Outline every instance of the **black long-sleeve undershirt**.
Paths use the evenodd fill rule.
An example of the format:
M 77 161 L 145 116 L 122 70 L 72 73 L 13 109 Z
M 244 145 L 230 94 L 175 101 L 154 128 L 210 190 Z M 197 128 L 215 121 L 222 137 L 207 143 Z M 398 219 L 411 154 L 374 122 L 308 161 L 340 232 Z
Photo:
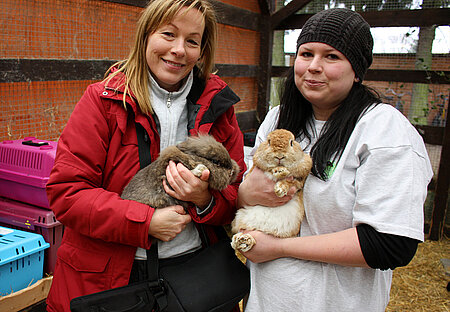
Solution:
M 415 255 L 419 241 L 408 237 L 378 232 L 372 227 L 366 224 L 361 224 L 356 226 L 361 249 L 366 262 L 371 268 L 385 270 L 407 265 Z

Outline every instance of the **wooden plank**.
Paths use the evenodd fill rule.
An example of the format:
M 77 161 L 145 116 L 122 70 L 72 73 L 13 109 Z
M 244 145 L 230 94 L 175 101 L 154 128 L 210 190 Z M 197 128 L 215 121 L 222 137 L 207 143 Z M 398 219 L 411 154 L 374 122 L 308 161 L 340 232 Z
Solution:
M 379 11 L 359 12 L 368 23 L 373 27 L 414 27 L 414 26 L 418 27 L 436 25 L 441 26 L 450 24 L 450 9 L 446 8 L 436 8 L 434 9 L 408 10 L 387 10 Z M 274 26 L 276 30 L 291 29 L 301 29 L 305 22 L 314 14 L 293 14 L 280 21 Z
M 245 65 L 225 64 L 217 64 L 216 66 L 218 70 L 217 74 L 222 77 L 255 77 L 257 76 L 259 67 L 254 65 Z
M 116 61 L 104 60 L 64 60 L 42 59 L 1 59 L 0 62 L 0 82 L 48 81 L 71 80 L 101 80 L 106 70 Z
M 0 297 L 0 311 L 7 311 L 14 312 L 19 311 L 28 307 L 43 300 L 47 297 L 52 281 L 53 276 L 49 276 L 40 280 L 28 287 L 19 291 L 10 294 L 6 296 Z
M 101 80 L 109 67 L 117 61 L 113 60 L 60 60 L 38 59 L 0 59 L 0 83 L 40 81 L 90 80 Z M 253 65 L 217 64 L 218 74 L 222 76 L 239 77 L 257 77 L 259 66 Z
M 382 81 L 405 82 L 417 83 L 434 84 L 450 84 L 450 71 L 434 71 L 412 70 L 406 70 L 390 69 L 386 70 L 380 69 L 369 69 L 365 76 L 364 80 L 369 81 Z M 290 67 L 280 66 L 272 66 L 272 77 L 282 77 L 286 70 Z
M 259 26 L 259 14 L 231 5 L 222 2 L 217 0 L 207 0 L 211 3 L 215 10 L 219 23 L 246 29 L 254 30 L 258 30 Z M 150 0 L 101 0 L 103 1 L 145 8 Z
M 258 2 L 261 14 L 264 15 L 270 15 L 273 10 L 273 1 L 269 0 L 258 0 Z
M 146 7 L 149 1 L 150 0 L 102 0 L 102 1 L 115 3 L 120 4 L 128 5 L 132 6 L 141 7 L 143 8 Z
M 432 9 L 408 10 L 395 10 L 373 11 L 361 13 L 364 19 L 373 27 L 412 27 L 416 26 L 419 27 L 437 25 L 437 26 L 450 25 L 450 9 L 446 8 L 434 8 Z
M 261 29 L 260 42 L 260 57 L 259 61 L 260 67 L 257 78 L 257 86 L 258 90 L 257 99 L 257 113 L 256 117 L 259 123 L 261 123 L 265 116 L 268 110 L 270 97 L 270 89 L 271 71 L 272 57 L 273 37 L 274 33 L 270 26 L 269 18 L 263 18 Z
M 434 205 L 432 215 L 430 233 L 429 237 L 433 240 L 439 240 L 443 238 L 448 196 L 450 181 L 450 165 L 449 161 L 450 157 L 450 120 L 447 116 L 444 136 L 442 144 L 442 148 L 435 193 Z M 450 106 L 450 99 L 449 104 Z
M 256 113 L 255 109 L 250 111 L 240 112 L 236 113 L 236 117 L 241 131 L 243 132 L 254 131 L 259 127 L 259 125 L 256 118 Z
M 370 81 L 386 81 L 407 82 L 414 83 L 437 84 L 450 84 L 450 71 L 435 71 L 413 70 L 398 70 L 396 69 L 392 70 L 372 69 L 374 70 L 369 69 L 363 80 Z
M 272 65 L 271 70 L 272 77 L 281 77 L 285 76 L 286 72 L 291 68 L 287 66 L 273 66 Z
M 217 0 L 207 0 L 211 3 L 215 10 L 219 23 L 232 26 L 255 31 L 259 30 L 260 18 L 260 14 L 224 3 Z
M 58 60 L 36 59 L 2 59 L 0 62 L 0 83 L 32 81 L 86 80 L 101 80 L 107 69 L 117 61 L 111 60 Z M 450 84 L 450 71 L 437 71 L 403 70 L 385 70 L 379 69 L 373 70 L 369 69 L 365 77 L 366 81 L 387 81 L 438 84 Z M 241 77 L 255 77 L 259 75 L 258 66 L 252 65 L 216 64 L 220 76 Z M 272 77 L 282 77 L 289 67 L 264 65 L 260 67 L 264 72 L 270 72 Z M 260 65 L 264 61 L 268 61 L 268 53 L 271 53 L 268 48 L 263 46 L 264 42 L 271 40 L 265 35 L 261 35 L 261 45 L 262 47 Z
M 427 191 L 434 191 L 436 188 L 436 182 L 434 178 L 433 178 L 428 185 L 427 189 L 429 190 Z M 427 232 L 426 230 L 425 232 Z
M 313 0 L 292 0 L 291 2 L 284 7 L 277 11 L 271 16 L 270 20 L 272 29 L 288 29 L 286 28 L 278 28 L 279 24 L 297 15 L 294 14 Z
M 425 143 L 431 144 L 434 145 L 442 145 L 444 137 L 444 133 L 445 129 L 444 127 L 440 127 L 424 125 L 415 125 L 415 127 L 421 135 Z

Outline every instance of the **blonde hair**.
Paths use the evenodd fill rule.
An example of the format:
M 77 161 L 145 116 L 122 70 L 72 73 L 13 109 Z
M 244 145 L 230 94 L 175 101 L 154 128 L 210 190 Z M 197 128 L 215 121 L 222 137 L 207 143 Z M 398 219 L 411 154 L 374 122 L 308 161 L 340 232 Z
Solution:
M 172 21 L 182 8 L 196 9 L 204 16 L 205 27 L 201 43 L 201 52 L 199 62 L 196 64 L 199 69 L 199 77 L 205 80 L 208 79 L 214 67 L 214 58 L 217 39 L 217 21 L 215 13 L 210 3 L 206 0 L 155 0 L 150 2 L 142 13 L 138 22 L 137 27 L 134 45 L 131 50 L 127 59 L 118 62 L 112 65 L 106 72 L 104 82 L 105 80 L 106 86 L 113 77 L 122 72 L 126 75 L 122 85 L 124 85 L 123 104 L 126 110 L 126 98 L 131 92 L 137 100 L 137 104 L 144 114 L 153 114 L 150 98 L 149 83 L 150 83 L 148 66 L 146 59 L 146 49 L 149 36 L 162 26 L 166 25 Z M 117 71 L 111 73 L 112 67 L 118 67 Z

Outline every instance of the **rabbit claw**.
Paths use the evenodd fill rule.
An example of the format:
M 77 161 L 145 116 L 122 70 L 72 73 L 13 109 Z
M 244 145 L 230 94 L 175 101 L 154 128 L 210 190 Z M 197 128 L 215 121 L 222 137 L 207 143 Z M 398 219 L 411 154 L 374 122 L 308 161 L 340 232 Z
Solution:
M 193 176 L 195 176 L 199 178 L 201 177 L 203 171 L 207 169 L 207 167 L 206 166 L 202 164 L 198 164 L 195 168 L 190 171 L 195 175 Z
M 282 197 L 288 194 L 289 189 L 289 185 L 285 183 L 280 183 L 283 181 L 280 181 L 275 184 L 274 189 L 275 194 L 279 197 Z
M 272 169 L 272 174 L 277 180 L 285 178 L 290 174 L 289 170 L 285 167 L 280 166 Z
M 232 238 L 231 245 L 234 250 L 237 250 L 242 252 L 246 252 L 250 250 L 256 243 L 256 241 L 250 234 L 246 234 L 242 233 L 238 233 L 234 234 Z

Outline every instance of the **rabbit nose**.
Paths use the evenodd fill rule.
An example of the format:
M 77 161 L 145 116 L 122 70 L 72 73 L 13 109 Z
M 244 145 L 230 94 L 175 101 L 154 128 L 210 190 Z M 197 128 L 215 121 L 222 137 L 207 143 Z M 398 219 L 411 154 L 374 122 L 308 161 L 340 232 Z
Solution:
M 281 162 L 285 157 L 283 156 L 275 156 L 275 157 L 278 161 L 279 165 Z

